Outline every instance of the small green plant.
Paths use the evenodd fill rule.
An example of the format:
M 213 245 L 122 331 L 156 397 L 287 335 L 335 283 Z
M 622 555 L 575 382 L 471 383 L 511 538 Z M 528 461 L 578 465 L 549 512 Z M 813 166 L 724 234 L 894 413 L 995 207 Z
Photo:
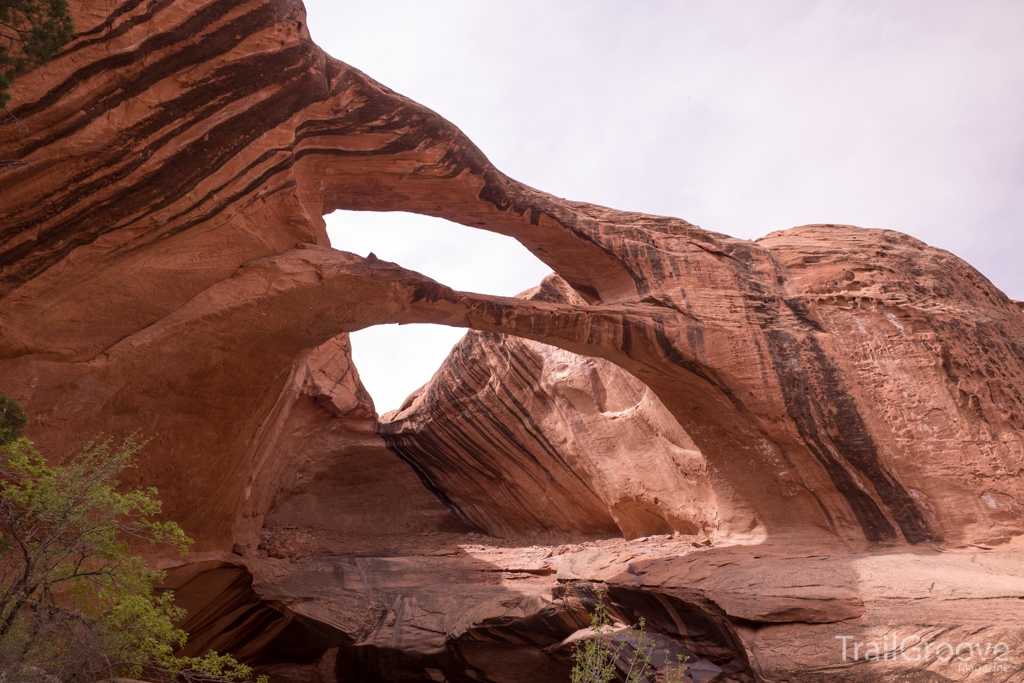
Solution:
M 618 644 L 614 646 L 609 643 L 612 623 L 604 602 L 604 592 L 598 588 L 596 592 L 597 603 L 591 617 L 591 629 L 595 635 L 575 642 L 573 654 L 574 664 L 571 674 L 571 683 L 610 683 L 616 679 L 620 668 L 625 675 L 625 683 L 653 683 L 657 671 L 652 662 L 655 645 L 654 638 L 647 633 L 645 619 L 641 617 L 636 628 L 625 629 L 625 637 L 617 640 Z M 686 655 L 676 655 L 677 664 L 668 665 L 671 660 L 670 652 L 666 649 L 664 655 L 666 665 L 663 670 L 665 674 L 665 683 L 684 683 L 688 668 Z
M 575 643 L 573 656 L 575 664 L 571 672 L 571 683 L 609 683 L 615 679 L 618 648 L 613 648 L 602 635 L 611 630 L 611 623 L 607 610 L 603 603 L 604 593 L 598 589 L 597 594 L 598 601 L 591 617 L 591 628 L 596 634 L 592 637 L 580 640 Z
M 27 422 L 26 415 L 18 403 L 10 398 L 5 394 L 0 394 L 0 446 L 6 445 L 21 436 L 21 434 Z
M 174 626 L 186 616 L 169 591 L 160 593 L 153 586 L 164 577 L 131 552 L 131 542 L 167 543 L 185 555 L 191 541 L 174 521 L 157 521 L 161 506 L 154 488 L 123 488 L 119 476 L 132 465 L 142 445 L 130 437 L 119 445 L 108 439 L 91 443 L 79 453 L 54 466 L 26 438 L 13 438 L 0 445 L 0 681 L 87 683 L 123 678 L 193 683 L 252 679 L 252 669 L 227 655 L 209 653 L 201 657 L 177 657 L 173 652 L 184 645 L 188 634 Z M 7 399 L 0 420 L 23 414 L 14 402 Z M 12 434 L 16 437 L 25 421 L 15 417 Z
M 649 680 L 655 671 L 651 663 L 653 650 L 653 640 L 645 631 L 645 619 L 641 616 L 636 630 L 629 629 L 627 633 L 635 639 L 632 655 L 629 659 L 626 670 L 626 683 L 639 683 Z
M 688 663 L 689 657 L 681 654 L 676 654 L 676 664 L 667 666 L 664 683 L 685 683 L 685 677 L 688 670 Z M 670 650 L 665 649 L 664 654 L 666 665 L 672 660 Z

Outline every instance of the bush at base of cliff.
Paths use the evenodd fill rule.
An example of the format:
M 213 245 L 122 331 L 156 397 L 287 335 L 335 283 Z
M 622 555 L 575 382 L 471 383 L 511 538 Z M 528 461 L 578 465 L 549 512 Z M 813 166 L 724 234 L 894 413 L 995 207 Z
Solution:
M 250 668 L 216 652 L 197 658 L 176 657 L 173 650 L 184 645 L 188 635 L 173 625 L 184 617 L 184 611 L 174 605 L 171 592 L 156 594 L 152 585 L 163 577 L 130 552 L 129 540 L 171 544 L 184 553 L 191 542 L 176 523 L 154 521 L 161 507 L 154 488 L 119 490 L 118 476 L 132 465 L 141 446 L 130 438 L 116 447 L 110 440 L 92 443 L 81 452 L 57 466 L 51 466 L 26 438 L 17 438 L 0 447 L 0 680 L 81 683 L 126 677 L 157 681 L 177 679 L 188 682 L 245 680 L 253 677 Z
M 618 678 L 620 670 L 627 683 L 653 683 L 659 674 L 652 663 L 654 648 L 653 640 L 645 631 L 645 621 L 641 616 L 637 628 L 626 628 L 622 639 L 609 638 L 613 630 L 607 609 L 603 603 L 604 593 L 598 589 L 596 607 L 591 616 L 591 629 L 593 636 L 576 641 L 573 651 L 574 666 L 571 672 L 570 683 L 610 683 Z M 671 665 L 668 650 L 665 654 L 666 665 L 660 673 L 659 683 L 684 683 L 688 669 L 687 657 L 679 656 L 675 664 Z

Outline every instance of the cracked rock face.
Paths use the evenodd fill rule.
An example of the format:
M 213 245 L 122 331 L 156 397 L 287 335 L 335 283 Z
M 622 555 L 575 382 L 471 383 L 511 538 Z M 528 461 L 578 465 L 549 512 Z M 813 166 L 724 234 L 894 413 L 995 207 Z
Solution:
M 72 2 L 79 34 L 53 62 L 16 80 L 9 115 L 0 122 L 0 158 L 27 162 L 0 170 L 0 386 L 33 416 L 27 435 L 55 454 L 76 448 L 96 433 L 154 435 L 134 476 L 160 490 L 167 510 L 198 542 L 187 564 L 155 554 L 190 613 L 191 648 L 228 649 L 288 680 L 565 681 L 565 639 L 584 626 L 599 583 L 623 622 L 644 616 L 658 635 L 694 656 L 694 680 L 960 680 L 971 673 L 949 662 L 887 658 L 866 663 L 841 658 L 833 635 L 879 641 L 897 627 L 928 637 L 974 633 L 1020 648 L 1018 535 L 1024 530 L 1024 316 L 1021 308 L 958 258 L 899 233 L 835 225 L 802 226 L 749 242 L 703 230 L 682 220 L 627 212 L 556 198 L 505 177 L 453 124 L 325 54 L 310 41 L 298 0 Z M 458 292 L 395 264 L 331 250 L 322 216 L 338 208 L 420 212 L 515 237 L 557 273 L 519 299 Z M 351 361 L 347 332 L 390 322 L 447 324 L 474 330 L 400 411 L 378 418 Z M 964 584 L 956 582 L 972 552 L 991 559 Z

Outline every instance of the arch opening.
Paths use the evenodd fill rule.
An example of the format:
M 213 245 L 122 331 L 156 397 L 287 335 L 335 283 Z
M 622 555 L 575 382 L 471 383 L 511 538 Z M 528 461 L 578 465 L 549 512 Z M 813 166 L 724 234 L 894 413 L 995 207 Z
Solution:
M 366 257 L 370 254 L 418 272 L 457 290 L 512 296 L 539 284 L 552 270 L 513 238 L 469 227 L 440 218 L 404 212 L 372 212 L 339 210 L 325 217 L 332 248 Z M 431 378 L 457 342 L 466 335 L 465 329 L 433 324 L 397 325 L 374 326 L 351 333 L 353 361 L 378 413 L 383 414 L 399 408 L 407 397 Z

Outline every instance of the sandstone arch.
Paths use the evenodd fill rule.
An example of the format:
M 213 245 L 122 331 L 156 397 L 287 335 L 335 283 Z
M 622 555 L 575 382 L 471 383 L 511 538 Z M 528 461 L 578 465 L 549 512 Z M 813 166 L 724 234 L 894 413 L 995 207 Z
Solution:
M 1001 544 L 1024 531 L 1020 472 L 1024 462 L 1024 319 L 1019 308 L 965 262 L 898 233 L 833 225 L 803 226 L 750 242 L 708 232 L 679 219 L 628 213 L 553 197 L 503 176 L 455 126 L 324 53 L 310 41 L 298 0 L 72 1 L 80 34 L 53 63 L 16 80 L 11 117 L 0 120 L 0 158 L 24 159 L 29 166 L 0 169 L 0 390 L 13 394 L 33 415 L 28 434 L 46 449 L 66 452 L 97 432 L 155 434 L 137 476 L 162 491 L 169 513 L 199 540 L 200 555 L 178 570 L 191 585 L 201 642 L 249 645 L 252 657 L 269 656 L 253 634 L 302 613 L 327 640 L 316 647 L 403 654 L 413 666 L 447 666 L 457 638 L 500 632 L 532 642 L 528 655 L 586 622 L 583 608 L 553 608 L 555 577 L 569 585 L 605 582 L 669 633 L 686 635 L 685 610 L 710 626 L 702 654 L 734 667 L 735 680 L 808 680 L 789 654 L 817 650 L 813 662 L 831 667 L 815 625 L 841 623 L 866 633 L 891 627 L 893 610 L 906 610 L 906 623 L 959 623 L 962 637 L 1024 642 L 1017 628 L 1020 563 L 1010 544 L 985 567 L 955 549 L 966 544 Z M 757 524 L 759 547 L 695 549 L 675 539 L 671 556 L 648 553 L 627 561 L 604 549 L 574 553 L 564 562 L 484 548 L 469 568 L 450 546 L 389 560 L 387 543 L 291 561 L 258 548 L 267 516 L 283 524 L 321 514 L 295 497 L 287 510 L 273 505 L 285 473 L 319 505 L 316 475 L 301 458 L 346 449 L 347 463 L 374 463 L 341 483 L 362 495 L 345 534 L 366 518 L 416 544 L 418 532 L 469 538 L 468 531 L 382 443 L 376 418 L 346 354 L 346 332 L 384 322 L 434 322 L 543 343 L 614 363 L 647 385 L 699 448 L 719 517 L 734 541 Z M 518 299 L 459 292 L 394 265 L 330 250 L 321 215 L 337 208 L 414 211 L 514 236 L 566 280 L 568 296 Z M 430 463 L 413 443 L 432 428 L 415 404 L 389 436 L 407 438 L 406 460 L 455 504 L 467 495 L 450 460 Z M 647 499 L 610 500 L 620 533 L 672 524 Z M 467 520 L 496 519 L 515 513 L 486 499 Z M 326 574 L 338 578 L 332 603 L 317 592 Z M 453 572 L 465 572 L 453 593 L 434 598 Z M 423 597 L 422 624 L 402 611 Z M 945 576 L 951 587 L 932 592 L 934 575 Z M 887 577 L 912 578 L 893 589 Z M 324 625 L 344 621 L 341 636 Z
M 1020 531 L 1020 515 L 983 501 L 1020 497 L 1011 474 L 1021 461 L 1022 400 L 1018 388 L 1024 368 L 1019 309 L 962 261 L 895 233 L 813 225 L 751 243 L 707 232 L 680 220 L 627 213 L 554 198 L 504 177 L 456 127 L 323 53 L 310 42 L 298 2 L 203 2 L 183 11 L 128 2 L 112 13 L 76 5 L 80 36 L 52 64 L 17 83 L 13 118 L 0 125 L 0 151 L 33 165 L 4 172 L 4 218 L 0 241 L 3 373 L 36 415 L 35 435 L 54 447 L 97 424 L 118 432 L 132 422 L 165 435 L 191 419 L 194 438 L 157 442 L 151 479 L 195 492 L 210 508 L 183 502 L 172 510 L 206 520 L 231 518 L 258 460 L 260 436 L 288 373 L 302 354 L 344 331 L 375 322 L 439 322 L 522 336 L 614 361 L 656 391 L 708 458 L 722 493 L 751 506 L 772 534 L 820 532 L 877 543 L 1003 538 Z M 556 270 L 590 304 L 570 306 L 460 294 L 383 264 L 364 263 L 326 250 L 321 214 L 339 208 L 418 211 L 513 236 Z M 953 439 L 970 441 L 973 478 L 951 477 L 940 454 Z M 232 344 L 253 320 L 251 335 L 269 334 L 265 352 L 232 366 Z M 880 359 L 859 352 L 869 346 L 902 360 L 902 374 L 895 379 Z M 912 402 L 880 410 L 875 399 L 902 393 Z M 226 526 L 208 534 L 212 547 L 229 541 Z M 198 464 L 217 462 L 209 477 Z M 151 375 L 156 357 L 167 365 Z M 61 434 L 44 428 L 60 420 Z

